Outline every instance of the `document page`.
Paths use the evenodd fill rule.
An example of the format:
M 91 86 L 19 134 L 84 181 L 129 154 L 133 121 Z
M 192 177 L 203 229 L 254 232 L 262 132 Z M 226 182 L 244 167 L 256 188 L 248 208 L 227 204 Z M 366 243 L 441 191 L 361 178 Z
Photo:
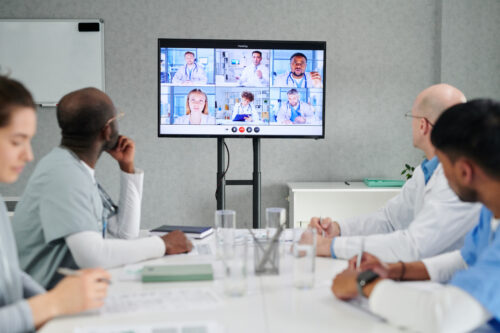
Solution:
M 101 314 L 132 312 L 150 312 L 159 311 L 163 312 L 174 311 L 185 311 L 210 308 L 213 308 L 222 304 L 222 301 L 215 292 L 207 288 L 185 288 L 183 289 L 155 289 L 133 292 L 127 291 L 111 294 L 107 297 L 104 305 L 100 310 Z
M 74 331 L 74 333 L 223 333 L 224 331 L 223 327 L 215 322 L 202 322 L 196 323 L 189 322 L 191 323 L 168 323 L 149 325 L 136 325 L 132 326 L 128 325 L 126 326 L 110 325 L 95 327 L 77 327 Z

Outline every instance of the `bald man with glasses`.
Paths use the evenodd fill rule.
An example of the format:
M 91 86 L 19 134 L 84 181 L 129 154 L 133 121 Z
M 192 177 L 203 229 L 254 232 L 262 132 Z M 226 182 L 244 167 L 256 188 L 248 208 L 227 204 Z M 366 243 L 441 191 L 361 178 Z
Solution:
M 426 158 L 414 171 L 412 178 L 406 182 L 399 194 L 387 202 L 387 204 L 376 212 L 339 221 L 333 221 L 329 218 L 321 219 L 314 216 L 309 224 L 318 229 L 320 234 L 324 232 L 324 237 L 318 237 L 317 248 L 317 255 L 343 259 L 350 259 L 361 251 L 369 252 L 387 262 L 408 261 L 418 260 L 461 248 L 467 231 L 474 227 L 480 212 L 480 205 L 462 202 L 450 188 L 444 174 L 442 166 L 436 155 L 436 150 L 430 139 L 433 125 L 441 114 L 449 107 L 466 101 L 465 96 L 456 88 L 446 84 L 438 84 L 425 89 L 417 96 L 410 113 L 405 115 L 412 119 L 412 128 L 413 146 L 424 152 Z

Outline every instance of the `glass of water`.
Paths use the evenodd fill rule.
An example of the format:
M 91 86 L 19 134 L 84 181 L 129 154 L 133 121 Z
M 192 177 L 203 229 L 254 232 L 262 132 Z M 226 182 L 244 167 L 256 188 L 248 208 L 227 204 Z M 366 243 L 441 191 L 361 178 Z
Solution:
M 216 259 L 223 259 L 224 251 L 225 246 L 231 246 L 234 244 L 235 236 L 236 216 L 236 212 L 232 210 L 217 210 L 215 213 L 215 241 Z
M 311 289 L 314 285 L 315 265 L 317 233 L 316 228 L 307 227 L 309 228 L 295 228 L 294 232 L 292 252 L 293 252 L 293 278 L 295 287 L 301 289 Z
M 285 208 L 273 207 L 269 207 L 271 208 L 266 208 L 266 235 L 268 239 L 272 239 L 277 231 L 280 225 L 285 224 L 286 220 L 286 212 Z
M 236 297 L 246 295 L 247 287 L 247 274 L 248 252 L 248 240 L 246 236 L 241 239 L 233 240 L 232 244 L 226 244 L 224 247 L 223 263 L 224 267 L 224 292 L 227 296 Z

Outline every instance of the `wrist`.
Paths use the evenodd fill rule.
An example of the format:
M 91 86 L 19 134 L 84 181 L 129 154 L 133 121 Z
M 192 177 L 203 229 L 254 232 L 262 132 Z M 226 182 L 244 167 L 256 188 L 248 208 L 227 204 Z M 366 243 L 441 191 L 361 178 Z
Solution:
M 388 264 L 388 269 L 389 271 L 388 278 L 392 280 L 399 280 L 401 276 L 402 270 L 402 266 L 400 262 L 396 262 L 398 263 L 392 263 Z
M 135 173 L 134 163 L 132 162 L 119 162 L 119 166 L 122 171 L 126 173 L 131 173 L 131 174 Z
M 362 288 L 363 294 L 365 297 L 369 298 L 373 290 L 378 283 L 379 282 L 383 280 L 384 279 L 379 277 Z
M 52 290 L 48 292 L 47 291 L 46 295 L 49 299 L 48 298 L 48 302 L 44 303 L 46 304 L 47 312 L 49 316 L 49 318 L 52 318 L 66 314 L 61 306 L 61 302 L 54 290 Z

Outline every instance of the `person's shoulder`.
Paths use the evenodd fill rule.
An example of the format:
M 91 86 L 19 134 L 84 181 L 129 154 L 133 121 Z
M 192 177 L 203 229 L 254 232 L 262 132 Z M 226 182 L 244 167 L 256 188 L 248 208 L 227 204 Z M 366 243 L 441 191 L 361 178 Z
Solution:
M 215 117 L 214 117 L 210 115 L 202 114 L 202 123 L 208 124 L 212 124 L 216 122 L 216 121 Z
M 35 170 L 34 175 L 35 177 L 43 179 L 47 182 L 62 184 L 68 183 L 68 187 L 75 183 L 75 186 L 84 186 L 91 183 L 92 179 L 90 174 L 76 157 L 72 155 L 69 151 L 63 148 L 56 147 L 39 162 Z
M 289 74 L 289 72 L 283 72 L 285 73 L 278 74 L 276 77 L 275 81 L 275 85 L 279 84 L 283 84 L 286 80 L 286 79 Z
M 187 124 L 189 121 L 189 115 L 185 115 L 183 116 L 177 117 L 174 122 L 174 124 Z

